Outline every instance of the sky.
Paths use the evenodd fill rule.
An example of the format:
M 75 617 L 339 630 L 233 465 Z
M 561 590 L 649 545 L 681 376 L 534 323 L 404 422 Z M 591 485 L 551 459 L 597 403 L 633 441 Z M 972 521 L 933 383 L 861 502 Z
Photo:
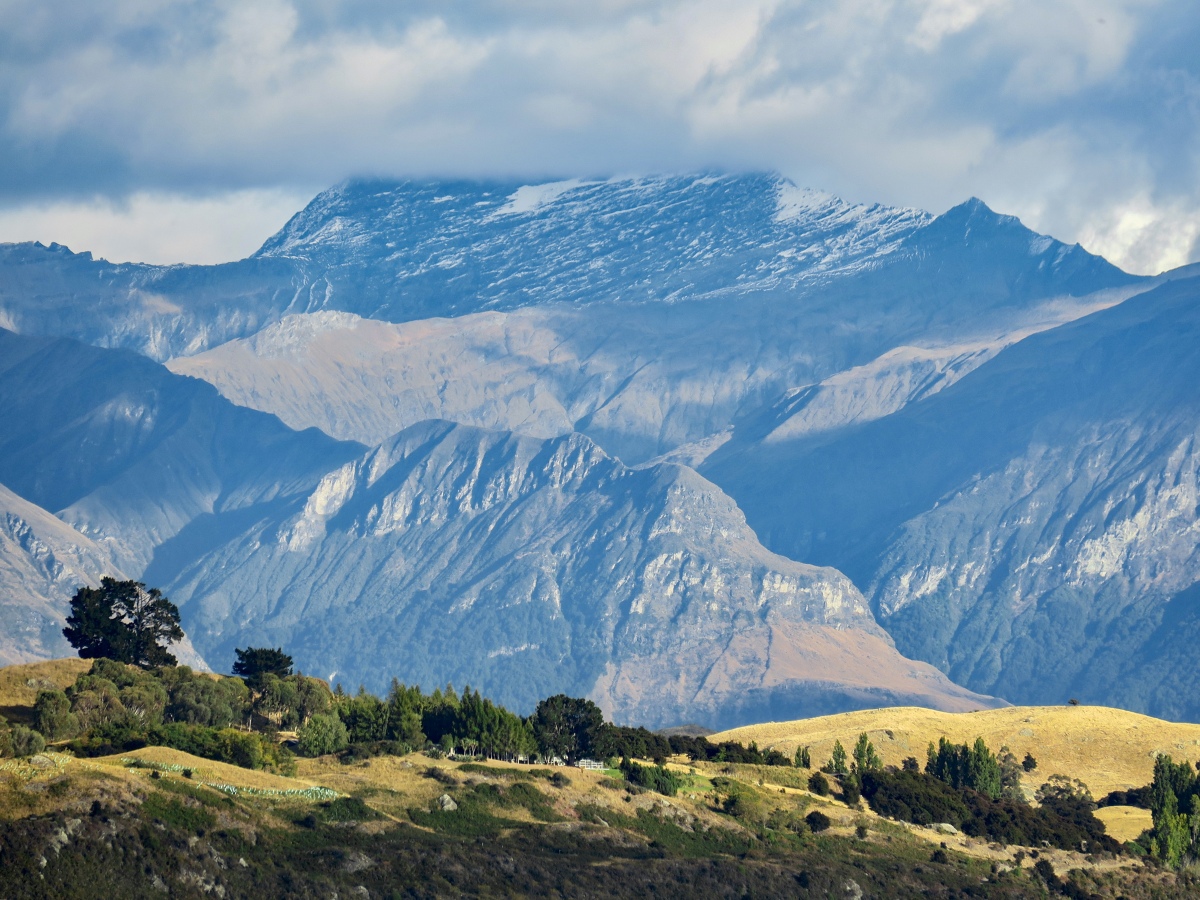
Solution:
M 566 178 L 714 170 L 777 170 L 803 186 L 831 191 L 849 200 L 918 207 L 939 213 L 973 195 L 1037 229 L 1101 254 L 1132 272 L 1152 273 L 1200 259 L 1200 3 L 1190 0 L 597 0 L 113 0 L 0 0 L 0 240 L 54 241 L 116 261 L 213 263 L 247 256 L 319 190 L 353 176 Z

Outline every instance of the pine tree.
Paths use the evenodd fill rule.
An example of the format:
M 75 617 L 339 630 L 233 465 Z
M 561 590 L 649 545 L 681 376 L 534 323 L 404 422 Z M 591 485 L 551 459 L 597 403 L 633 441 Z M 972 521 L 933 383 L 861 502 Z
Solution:
M 824 769 L 831 774 L 840 775 L 848 774 L 847 757 L 845 749 L 839 740 L 836 740 L 831 752 L 831 757 Z
M 876 771 L 882 768 L 882 762 L 866 732 L 860 734 L 853 752 L 854 764 L 854 771 L 860 777 L 864 772 Z
M 156 589 L 147 589 L 144 583 L 133 581 L 120 581 L 104 576 L 98 589 L 83 587 L 78 590 L 71 600 L 71 613 L 62 633 L 82 658 L 105 658 L 146 668 L 175 665 L 178 661 L 165 647 L 184 638 L 178 608 Z

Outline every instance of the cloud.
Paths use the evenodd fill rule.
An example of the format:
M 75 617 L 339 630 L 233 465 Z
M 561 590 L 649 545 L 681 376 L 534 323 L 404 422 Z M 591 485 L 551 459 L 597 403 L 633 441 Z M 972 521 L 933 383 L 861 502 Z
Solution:
M 86 250 L 112 262 L 142 262 L 168 265 L 182 262 L 212 264 L 243 258 L 252 253 L 310 199 L 310 193 L 271 189 L 250 189 L 200 197 L 190 195 L 138 192 L 120 201 L 95 198 L 79 201 L 32 202 L 0 210 L 0 242 L 39 240 L 43 243 L 59 242 L 77 252 Z
M 146 197 L 226 197 L 232 211 L 245 190 L 301 191 L 355 174 L 568 177 L 712 167 L 779 169 L 801 182 L 850 197 L 942 210 L 972 194 L 1044 231 L 1109 252 L 1117 262 L 1145 272 L 1195 259 L 1200 189 L 1200 7 L 1167 0 L 751 0 L 606 0 L 585 5 L 538 0 L 467 0 L 461 3 L 306 0 L 129 0 L 79 5 L 60 0 L 0 0 L 0 159 L 0 205 L 65 210 L 143 197 L 125 210 L 153 209 Z

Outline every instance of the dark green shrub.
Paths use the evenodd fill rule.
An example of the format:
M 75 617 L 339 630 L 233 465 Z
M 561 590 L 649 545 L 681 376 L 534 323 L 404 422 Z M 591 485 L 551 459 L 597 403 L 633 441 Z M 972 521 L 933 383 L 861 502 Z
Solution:
M 11 730 L 10 740 L 13 755 L 17 757 L 29 757 L 40 753 L 46 748 L 45 740 L 41 734 L 36 731 L 21 725 L 14 725 Z
M 343 797 L 320 804 L 320 818 L 329 821 L 343 822 L 372 820 L 381 818 L 381 815 L 359 798 L 353 797 Z
M 818 833 L 827 830 L 832 824 L 829 817 L 820 811 L 814 810 L 806 815 L 804 820 L 807 825 L 814 833 Z
M 856 777 L 852 776 L 848 776 L 842 779 L 841 784 L 842 800 L 849 806 L 854 806 L 859 802 L 861 795 L 861 791 L 859 783 Z
M 1131 789 L 1127 791 L 1115 790 L 1106 795 L 1097 802 L 1097 807 L 1118 806 L 1131 806 L 1146 809 L 1151 809 L 1151 785 L 1140 788 Z
M 439 767 L 429 766 L 423 772 L 424 777 L 430 778 L 448 786 L 455 786 L 459 784 L 458 780 L 449 770 Z
M 915 772 L 903 771 L 896 773 L 869 772 L 863 777 L 862 791 L 872 809 L 879 815 L 920 825 L 928 825 L 940 822 L 946 822 L 960 828 L 971 815 L 959 792 L 938 779 Z
M 1059 887 L 1060 881 L 1055 872 L 1052 864 L 1047 859 L 1039 859 L 1034 865 L 1034 870 L 1037 874 L 1047 885 L 1052 891 Z
M 150 795 L 142 805 L 143 815 L 152 820 L 158 820 L 168 825 L 192 832 L 201 832 L 212 828 L 216 820 L 214 814 L 201 807 L 186 805 L 175 798 L 156 791 Z
M 675 796 L 684 781 L 677 774 L 660 765 L 650 766 L 644 766 L 629 760 L 624 760 L 621 765 L 621 769 L 628 783 L 634 785 L 646 788 L 667 796 Z
M 1085 841 L 1089 851 L 1104 850 L 1119 853 L 1119 845 L 1106 834 L 1102 823 L 1095 818 L 1087 801 L 1079 798 L 1049 796 L 1043 806 L 1035 809 L 1024 803 L 1005 799 L 996 800 L 969 789 L 955 789 L 936 778 L 924 774 L 907 772 L 885 773 L 866 773 L 863 779 L 863 794 L 877 814 L 925 825 L 946 821 L 971 836 L 1009 844 L 1034 845 L 1045 841 L 1056 848 L 1079 850 Z
M 297 742 L 299 751 L 303 756 L 314 757 L 338 752 L 345 749 L 349 743 L 348 731 L 341 718 L 337 715 L 319 714 L 311 717 L 307 723 L 299 729 Z
M 71 701 L 61 690 L 43 690 L 38 693 L 34 708 L 34 728 L 49 740 L 59 740 L 73 737 L 78 733 L 79 725 L 78 720 L 71 711 Z
M 830 784 L 828 779 L 821 771 L 815 771 L 810 776 L 808 780 L 808 789 L 813 793 L 823 797 L 830 795 Z

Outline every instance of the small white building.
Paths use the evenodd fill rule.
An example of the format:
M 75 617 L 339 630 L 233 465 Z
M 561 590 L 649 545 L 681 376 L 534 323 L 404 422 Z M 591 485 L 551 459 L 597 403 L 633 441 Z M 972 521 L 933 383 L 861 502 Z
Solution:
M 603 770 L 605 767 L 603 763 L 592 759 L 581 759 L 576 762 L 576 767 L 587 770 Z

